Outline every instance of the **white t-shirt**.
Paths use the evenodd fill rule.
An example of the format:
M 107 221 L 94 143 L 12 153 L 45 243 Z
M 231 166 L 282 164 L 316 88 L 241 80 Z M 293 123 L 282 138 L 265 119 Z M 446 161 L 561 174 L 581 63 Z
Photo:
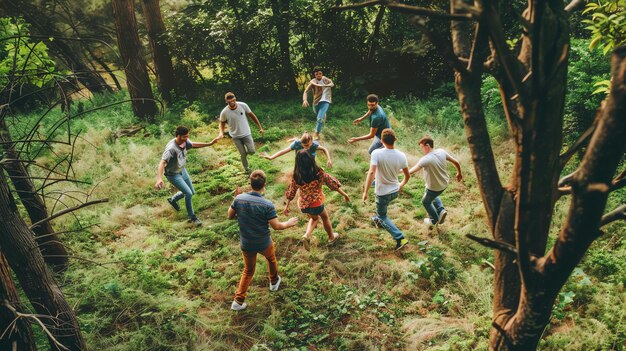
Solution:
M 231 137 L 236 138 L 241 138 L 247 136 L 251 134 L 250 126 L 249 126 L 247 118 L 247 114 L 251 112 L 251 110 L 247 104 L 243 102 L 237 101 L 237 108 L 232 111 L 228 105 L 223 109 L 220 115 L 220 121 L 228 123 L 229 131 Z
M 372 151 L 370 165 L 376 165 L 377 167 L 375 175 L 376 182 L 375 187 L 375 195 L 380 196 L 386 195 L 399 191 L 399 186 L 398 175 L 403 168 L 408 168 L 408 162 L 405 154 L 395 149 L 383 148 Z
M 324 101 L 330 103 L 329 92 L 331 88 L 329 87 L 323 87 L 322 90 L 322 95 L 320 99 L 320 102 Z M 323 80 L 323 79 L 321 80 L 316 80 L 316 83 L 322 85 L 324 85 L 325 84 Z
M 435 149 L 423 157 L 418 162 L 418 166 L 424 168 L 424 176 L 427 189 L 433 191 L 442 191 L 448 186 L 450 179 L 446 159 L 449 155 L 444 149 Z

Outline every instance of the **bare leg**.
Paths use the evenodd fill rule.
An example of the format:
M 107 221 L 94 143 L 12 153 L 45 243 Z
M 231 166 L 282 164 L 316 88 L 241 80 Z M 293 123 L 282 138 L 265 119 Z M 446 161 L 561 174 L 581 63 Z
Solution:
M 310 218 L 308 224 L 306 232 L 304 236 L 305 239 L 310 239 L 310 237 L 313 231 L 316 227 L 319 219 L 319 216 L 315 215 L 307 214 L 309 217 Z
M 330 240 L 334 240 L 335 236 L 333 232 L 332 224 L 330 220 L 329 216 L 326 210 L 327 209 L 324 209 L 320 216 L 322 220 L 323 226 L 328 235 Z

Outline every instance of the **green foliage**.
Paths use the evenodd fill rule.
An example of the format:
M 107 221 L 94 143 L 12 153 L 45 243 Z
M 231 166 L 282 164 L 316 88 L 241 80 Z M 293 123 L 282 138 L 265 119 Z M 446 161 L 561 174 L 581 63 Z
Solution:
M 5 86 L 10 83 L 15 85 L 28 84 L 40 88 L 51 83 L 55 77 L 56 73 L 54 61 L 48 55 L 48 49 L 43 41 L 33 41 L 30 36 L 28 24 L 21 18 L 0 18 L 0 85 Z
M 435 286 L 455 279 L 457 275 L 457 271 L 453 265 L 447 261 L 443 250 L 428 243 L 428 241 L 420 241 L 417 244 L 420 251 L 425 254 L 425 258 L 420 258 L 416 260 L 412 260 L 411 263 L 415 268 L 415 270 L 408 273 L 409 277 L 416 279 L 424 279 L 428 280 Z M 433 302 L 438 303 L 443 303 L 444 301 L 440 291 L 433 298 Z
M 590 25 L 586 27 L 592 34 L 591 42 L 589 44 L 589 49 L 600 49 L 605 56 L 609 51 L 626 44 L 626 0 L 597 0 L 588 2 L 583 14 L 591 13 L 591 18 L 583 20 L 584 23 Z

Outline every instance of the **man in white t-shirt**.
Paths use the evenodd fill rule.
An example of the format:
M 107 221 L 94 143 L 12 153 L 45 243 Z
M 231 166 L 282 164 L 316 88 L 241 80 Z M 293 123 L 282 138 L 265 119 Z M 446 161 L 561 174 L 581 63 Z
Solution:
M 422 202 L 430 218 L 425 218 L 424 222 L 430 226 L 443 223 L 447 215 L 447 213 L 439 196 L 447 187 L 450 180 L 450 176 L 447 167 L 447 162 L 453 163 L 457 171 L 456 180 L 462 181 L 462 172 L 458 161 L 442 149 L 434 149 L 434 142 L 432 138 L 428 137 L 424 137 L 418 142 L 422 152 L 425 156 L 420 159 L 417 164 L 410 169 L 411 174 L 423 169 L 426 186 L 426 190 Z
M 363 202 L 367 201 L 369 189 L 375 177 L 376 211 L 376 216 L 370 217 L 377 227 L 382 227 L 387 230 L 396 241 L 396 251 L 402 248 L 409 242 L 403 234 L 387 216 L 387 210 L 388 206 L 399 194 L 404 186 L 410 178 L 407 159 L 405 154 L 394 148 L 394 145 L 397 139 L 393 129 L 387 128 L 382 131 L 381 139 L 384 148 L 374 150 L 371 155 L 370 168 L 366 180 L 363 196 Z M 398 180 L 398 174 L 401 169 L 405 177 L 400 183 Z
M 303 100 L 302 107 L 309 107 L 307 92 L 312 88 L 313 92 L 313 109 L 316 116 L 315 140 L 319 140 L 321 130 L 326 119 L 326 115 L 330 105 L 332 102 L 332 92 L 331 88 L 334 87 L 333 81 L 327 77 L 323 75 L 321 68 L 316 67 L 313 71 L 314 78 L 309 83 L 306 87 L 303 93 Z
M 250 174 L 250 170 L 247 159 L 247 154 L 255 154 L 255 148 L 247 118 L 252 119 L 258 127 L 261 135 L 263 135 L 264 131 L 259 120 L 246 103 L 237 101 L 234 93 L 229 92 L 225 94 L 225 99 L 227 106 L 222 110 L 220 115 L 219 134 L 213 141 L 216 141 L 224 137 L 225 125 L 228 124 L 230 135 L 241 156 L 241 161 L 246 173 Z

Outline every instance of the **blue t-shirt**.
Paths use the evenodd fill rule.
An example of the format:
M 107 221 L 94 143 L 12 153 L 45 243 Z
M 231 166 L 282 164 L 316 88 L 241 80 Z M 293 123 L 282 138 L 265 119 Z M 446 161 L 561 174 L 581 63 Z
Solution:
M 379 104 L 374 112 L 370 113 L 370 128 L 377 128 L 376 137 L 381 138 L 382 131 L 387 128 L 391 128 L 389 120 L 386 114 Z
M 304 148 L 300 139 L 296 139 L 290 146 L 291 150 L 295 150 L 296 152 L 300 150 L 305 149 Z M 311 146 L 310 146 L 308 150 L 311 155 L 315 158 L 316 156 L 316 151 L 319 146 L 319 144 L 317 141 L 313 141 Z
M 269 247 L 271 243 L 269 224 L 269 220 L 278 217 L 273 203 L 265 198 L 258 192 L 252 191 L 247 193 L 238 195 L 230 206 L 235 210 L 240 230 L 240 246 L 242 251 L 253 252 L 259 252 L 263 251 Z

